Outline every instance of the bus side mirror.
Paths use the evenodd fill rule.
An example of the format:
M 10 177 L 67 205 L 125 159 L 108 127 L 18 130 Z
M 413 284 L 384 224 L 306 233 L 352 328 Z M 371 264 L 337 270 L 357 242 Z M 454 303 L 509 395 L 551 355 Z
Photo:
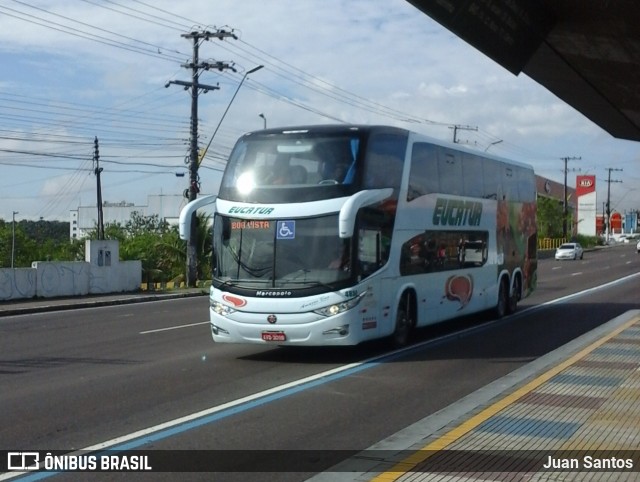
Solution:
M 188 203 L 180 212 L 179 221 L 179 237 L 184 240 L 189 240 L 190 236 L 190 223 L 192 214 L 200 208 L 207 205 L 215 202 L 218 197 L 214 195 L 209 196 L 204 196 Z
M 379 202 L 393 195 L 393 188 L 385 188 L 381 189 L 360 191 L 349 198 L 344 204 L 340 210 L 339 217 L 339 238 L 352 238 L 356 219 L 356 216 L 360 208 Z

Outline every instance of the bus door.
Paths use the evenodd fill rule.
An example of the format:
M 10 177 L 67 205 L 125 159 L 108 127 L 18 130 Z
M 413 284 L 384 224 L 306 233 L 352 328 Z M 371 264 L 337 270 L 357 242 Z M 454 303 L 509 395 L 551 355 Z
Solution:
M 359 229 L 358 236 L 357 251 L 359 288 L 368 291 L 359 307 L 359 319 L 362 329 L 363 339 L 379 337 L 381 333 L 381 327 L 387 322 L 388 314 L 385 309 L 389 304 L 388 291 L 384 289 L 383 269 L 388 259 L 389 249 L 388 240 L 384 238 L 381 228 L 369 227 Z

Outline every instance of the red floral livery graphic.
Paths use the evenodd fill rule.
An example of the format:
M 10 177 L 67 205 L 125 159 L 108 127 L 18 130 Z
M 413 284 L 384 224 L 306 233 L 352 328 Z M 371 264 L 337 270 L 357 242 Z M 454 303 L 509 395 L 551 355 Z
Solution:
M 247 303 L 248 302 L 244 299 L 230 295 L 226 294 L 225 293 L 222 297 L 224 301 L 225 301 L 237 308 L 239 308 L 246 305 Z
M 469 275 L 457 275 L 455 276 L 451 276 L 446 282 L 445 289 L 446 299 L 453 301 L 457 301 L 461 304 L 459 310 L 462 310 L 469 302 L 472 296 L 473 290 L 473 278 Z

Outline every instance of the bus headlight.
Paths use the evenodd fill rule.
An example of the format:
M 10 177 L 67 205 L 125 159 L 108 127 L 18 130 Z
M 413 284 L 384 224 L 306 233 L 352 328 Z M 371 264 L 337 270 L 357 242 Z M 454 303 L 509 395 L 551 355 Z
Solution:
M 334 316 L 341 313 L 349 310 L 357 306 L 363 297 L 365 293 L 363 293 L 358 296 L 349 300 L 334 304 L 314 311 L 316 313 L 325 316 Z
M 217 301 L 211 300 L 210 301 L 210 306 L 213 311 L 217 314 L 222 316 L 226 316 L 236 311 L 228 306 L 221 303 Z

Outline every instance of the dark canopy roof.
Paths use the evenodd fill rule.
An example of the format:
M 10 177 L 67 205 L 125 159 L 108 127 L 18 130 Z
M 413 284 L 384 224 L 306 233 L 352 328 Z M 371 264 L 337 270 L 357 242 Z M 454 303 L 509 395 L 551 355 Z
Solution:
M 412 4 L 461 38 L 516 75 L 523 72 L 580 112 L 616 138 L 640 141 L 640 3 L 636 0 L 407 0 Z

